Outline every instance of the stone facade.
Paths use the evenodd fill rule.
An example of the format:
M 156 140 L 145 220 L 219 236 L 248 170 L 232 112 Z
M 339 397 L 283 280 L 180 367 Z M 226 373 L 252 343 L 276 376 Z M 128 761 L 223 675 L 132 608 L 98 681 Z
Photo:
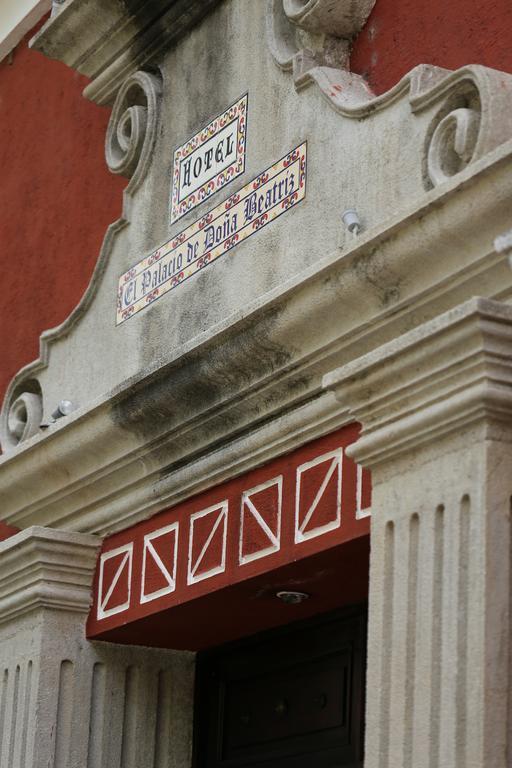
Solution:
M 138 540 L 146 556 L 149 519 L 172 510 L 158 531 L 170 533 L 175 513 L 187 517 L 190 499 L 208 499 L 191 517 L 213 511 L 210 495 L 223 484 L 248 498 L 242 480 L 266 466 L 279 466 L 275 476 L 252 482 L 251 491 L 275 487 L 280 506 L 282 483 L 290 482 L 288 524 L 303 534 L 323 494 L 345 461 L 355 459 L 353 524 L 372 513 L 365 762 L 368 768 L 506 768 L 509 764 L 510 610 L 510 394 L 512 259 L 512 75 L 474 64 L 452 72 L 428 63 L 417 66 L 389 91 L 377 97 L 364 78 L 350 71 L 349 46 L 372 12 L 374 1 L 317 0 L 116 2 L 60 2 L 31 45 L 91 78 L 84 96 L 113 108 L 105 145 L 109 170 L 127 178 L 122 218 L 109 227 L 89 289 L 66 322 L 42 335 L 40 357 L 17 374 L 8 389 L 0 418 L 0 492 L 2 520 L 21 531 L 0 545 L 0 767 L 187 767 L 191 761 L 194 657 L 138 623 L 128 645 L 99 643 L 84 636 L 91 603 L 107 609 Z M 359 438 L 339 454 L 318 451 L 290 471 L 286 457 L 355 423 L 363 426 Z M 216 501 L 221 514 L 199 552 L 188 551 L 189 587 L 217 531 L 224 531 L 224 558 L 237 537 L 227 533 L 228 506 Z M 307 552 L 302 562 L 340 543 L 348 544 L 345 499 L 336 490 L 336 516 L 324 518 L 326 532 L 342 530 L 342 538 Z M 330 459 L 300 523 L 300 471 Z M 279 553 L 281 531 L 253 503 L 253 517 Z M 361 503 L 363 468 L 372 475 L 371 512 Z M 178 577 L 152 546 L 153 558 L 170 587 Z M 123 555 L 103 594 L 103 566 L 119 552 Z

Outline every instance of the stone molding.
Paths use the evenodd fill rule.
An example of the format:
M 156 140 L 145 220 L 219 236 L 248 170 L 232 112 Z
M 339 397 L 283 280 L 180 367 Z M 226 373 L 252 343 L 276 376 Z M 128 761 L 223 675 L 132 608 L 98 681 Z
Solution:
M 162 3 L 156 0 L 131 2 L 129 11 L 123 4 L 95 0 L 84 5 L 80 0 L 60 0 L 53 5 L 52 17 L 31 42 L 32 46 L 51 58 L 56 58 L 93 80 L 84 92 L 85 96 L 100 104 L 112 103 L 117 92 L 127 78 L 137 70 L 149 66 L 182 37 L 222 0 L 165 0 L 166 9 L 162 15 Z M 286 69 L 304 70 L 305 62 L 347 67 L 350 41 L 362 28 L 375 4 L 375 0 L 278 0 L 268 0 L 269 37 L 271 50 L 279 65 Z
M 294 448 L 310 433 L 311 439 L 348 422 L 346 406 L 333 410 L 330 401 L 318 400 L 322 377 L 346 359 L 352 359 L 418 324 L 418 318 L 433 317 L 479 291 L 484 283 L 492 296 L 502 296 L 509 273 L 502 255 L 493 250 L 495 235 L 508 227 L 512 179 L 508 170 L 512 146 L 507 143 L 425 196 L 382 226 L 367 230 L 349 252 L 342 249 L 266 296 L 243 314 L 236 314 L 193 341 L 84 410 L 80 410 L 0 458 L 0 492 L 3 517 L 8 523 L 22 528 L 36 524 L 104 534 L 119 530 L 206 488 Z M 206 370 L 212 383 L 220 376 L 223 398 L 199 402 L 191 412 L 183 412 L 182 375 L 188 386 Z M 266 356 L 272 351 L 275 337 L 292 339 L 297 347 L 293 363 L 278 356 L 267 370 L 247 368 L 247 360 L 261 358 L 261 339 L 265 339 Z M 452 244 L 450 255 L 457 259 L 457 249 L 463 248 L 463 282 L 446 258 L 435 277 L 423 271 L 433 252 L 445 250 L 447 241 Z M 357 317 L 338 326 L 325 321 L 338 313 L 339 292 L 324 289 L 349 277 L 346 307 L 358 307 Z M 364 315 L 368 304 L 368 286 L 379 275 L 380 308 L 374 316 Z M 404 282 L 410 285 L 397 302 L 388 302 L 388 294 Z M 242 365 L 245 381 L 240 389 L 233 374 Z M 478 203 L 479 216 L 468 219 L 468 213 Z M 44 442 L 44 463 L 35 460 Z M 80 460 L 76 459 L 76 446 L 81 445 Z M 417 236 L 420 221 L 423 237 Z M 203 367 L 197 368 L 198 355 Z
M 286 16 L 294 25 L 313 32 L 320 32 L 342 38 L 347 38 L 357 34 L 362 28 L 375 4 L 375 0 L 358 0 L 354 4 L 353 0 L 283 0 L 283 8 Z
M 496 301 L 475 298 L 324 377 L 324 388 L 334 391 L 341 404 L 350 409 L 353 417 L 364 424 L 361 438 L 348 451 L 357 461 L 373 468 L 425 444 L 434 443 L 441 437 L 484 422 L 500 432 L 500 426 L 510 423 L 512 409 L 512 308 Z
M 3 446 L 6 451 L 35 436 L 39 433 L 43 417 L 42 397 L 40 392 L 31 392 L 27 390 L 13 397 L 12 403 L 9 407 L 6 417 L 2 437 Z
M 362 78 L 352 73 L 325 67 L 314 67 L 300 75 L 297 84 L 301 86 L 316 84 L 332 108 L 343 117 L 351 119 L 364 119 L 391 106 L 395 101 L 407 95 L 413 114 L 417 114 L 437 103 L 440 107 L 426 137 L 423 162 L 426 189 L 437 186 L 456 176 L 470 164 L 481 158 L 511 138 L 511 123 L 500 118 L 509 107 L 512 96 L 512 76 L 475 64 L 452 72 L 429 65 L 419 65 L 401 79 L 391 90 L 375 98 Z
M 380 210 L 358 238 L 342 240 L 341 222 L 328 224 L 340 228 L 340 249 L 319 252 L 318 262 L 232 313 L 170 347 L 155 348 L 154 359 L 133 376 L 120 365 L 112 382 L 99 378 L 98 390 L 70 416 L 34 434 L 16 419 L 18 402 L 41 378 L 47 423 L 59 400 L 63 366 L 58 364 L 58 351 L 68 352 L 80 334 L 90 332 L 91 307 L 100 317 L 117 268 L 112 257 L 118 237 L 126 237 L 132 211 L 136 217 L 152 198 L 152 175 L 136 200 L 131 197 L 149 167 L 157 118 L 160 82 L 153 73 L 124 69 L 110 95 L 119 92 L 107 139 L 107 155 L 114 170 L 132 175 L 125 199 L 123 218 L 109 228 L 91 283 L 79 305 L 62 325 L 41 335 L 40 358 L 19 372 L 9 387 L 0 418 L 3 446 L 12 453 L 0 458 L 0 491 L 3 517 L 14 526 L 47 525 L 100 533 L 113 532 L 230 476 L 291 449 L 300 442 L 300 424 L 314 436 L 347 422 L 347 410 L 341 405 L 331 415 L 325 414 L 320 380 L 330 370 L 481 291 L 496 298 L 511 290 L 502 255 L 492 248 L 496 235 L 508 228 L 512 182 L 508 168 L 512 154 L 510 111 L 512 77 L 474 65 L 452 73 L 429 66 L 418 67 L 387 93 L 374 99 L 360 78 L 333 67 L 315 66 L 303 75 L 302 85 L 318 84 L 332 109 L 351 122 L 347 135 L 356 138 L 361 127 L 356 121 L 368 118 L 369 125 L 383 111 L 402 127 L 411 114 L 421 116 L 414 124 L 416 198 L 407 198 L 398 210 Z M 71 65 L 100 38 L 115 51 L 118 37 L 109 34 L 125 12 L 125 5 L 85 3 L 69 0 L 57 12 L 41 40 L 55 40 L 55 54 L 72 53 Z M 329 4 L 309 2 L 286 6 L 295 24 L 305 22 L 301 11 L 326 10 Z M 199 19 L 207 4 L 192 3 L 187 23 Z M 134 19 L 119 28 L 119 34 L 137 39 Z M 184 10 L 183 2 L 167 3 L 164 16 Z M 277 428 L 281 415 L 291 434 L 282 441 Z M 130 233 L 152 227 L 136 219 Z M 69 377 L 85 378 L 77 373 L 70 353 Z M 156 3 L 143 3 L 148 14 L 156 13 Z M 443 253 L 442 263 L 432 263 L 432 253 Z M 224 450 L 233 458 L 223 463 Z
M 158 60 L 168 48 L 175 44 L 222 0 L 136 0 L 130 4 L 101 0 L 91 0 L 85 3 L 80 0 L 65 0 L 54 7 L 54 15 L 31 41 L 30 45 L 50 58 L 59 60 L 92 80 L 84 92 L 84 96 L 99 104 L 112 104 L 119 90 L 130 76 Z
M 100 541 L 97 537 L 37 527 L 31 527 L 0 543 L 0 624 L 40 608 L 49 608 L 87 614 L 90 608 L 92 583 Z
M 416 68 L 387 93 L 377 98 L 368 98 L 368 89 L 360 77 L 331 68 L 316 67 L 307 73 L 303 84 L 317 83 L 330 105 L 342 116 L 352 120 L 368 118 L 377 112 L 390 108 L 399 99 L 408 98 L 412 113 L 417 114 L 438 104 L 437 114 L 426 135 L 423 153 L 423 180 L 426 191 L 439 186 L 449 195 L 452 180 L 464 181 L 464 172 L 471 169 L 478 173 L 477 163 L 502 146 L 510 139 L 512 129 L 509 121 L 502 119 L 512 99 L 512 76 L 476 65 L 450 73 L 435 67 L 423 65 Z M 40 338 L 40 359 L 20 370 L 8 388 L 0 416 L 0 437 L 5 452 L 35 434 L 34 409 L 27 413 L 27 427 L 19 437 L 14 434 L 9 422 L 15 418 L 21 397 L 39 386 L 37 377 L 49 364 L 52 345 L 70 334 L 91 305 L 101 285 L 116 238 L 131 221 L 133 197 L 149 169 L 158 124 L 161 96 L 161 83 L 159 78 L 149 73 L 136 72 L 125 82 L 118 95 L 109 126 L 106 143 L 107 163 L 114 172 L 131 176 L 130 183 L 125 191 L 123 217 L 109 228 L 90 284 L 79 304 L 61 325 L 42 334 Z M 406 221 L 407 213 L 404 209 L 402 219 Z M 415 207 L 419 214 L 419 200 Z

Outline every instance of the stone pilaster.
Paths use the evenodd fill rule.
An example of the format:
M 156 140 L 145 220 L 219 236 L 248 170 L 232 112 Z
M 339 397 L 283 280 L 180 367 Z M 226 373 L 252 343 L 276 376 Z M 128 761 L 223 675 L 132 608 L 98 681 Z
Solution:
M 509 730 L 511 555 L 512 439 L 512 308 L 496 302 L 474 299 L 327 376 L 324 382 L 363 425 L 362 435 L 350 452 L 355 459 L 371 469 L 373 478 L 368 677 L 367 681 L 366 768 L 506 768 L 510 763 Z
M 144 765 L 152 768 L 187 767 L 190 763 L 193 669 L 193 657 L 187 654 L 87 642 L 84 629 L 91 599 L 91 587 L 99 542 L 96 537 L 41 528 L 30 528 L 0 544 L 0 767 L 5 768 L 137 768 Z

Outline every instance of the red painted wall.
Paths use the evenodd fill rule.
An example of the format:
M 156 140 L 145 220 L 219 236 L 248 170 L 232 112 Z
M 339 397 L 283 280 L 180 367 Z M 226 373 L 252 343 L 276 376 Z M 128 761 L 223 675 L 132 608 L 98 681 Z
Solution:
M 369 518 L 359 514 L 371 505 L 371 484 L 368 472 L 358 478 L 357 467 L 344 450 L 359 437 L 359 425 L 353 424 L 307 444 L 244 475 L 213 488 L 104 541 L 94 583 L 94 597 L 87 630 L 88 637 L 115 642 L 194 650 L 207 648 L 278 625 L 368 599 Z M 275 596 L 281 590 L 304 591 L 311 597 L 291 610 Z
M 110 112 L 85 100 L 81 93 L 87 81 L 63 65 L 49 60 L 27 47 L 34 30 L 19 45 L 11 58 L 0 62 L 0 256 L 3 291 L 0 306 L 0 403 L 11 378 L 18 370 L 39 355 L 39 333 L 62 322 L 77 304 L 87 286 L 98 257 L 106 226 L 120 216 L 124 181 L 108 172 L 104 158 L 104 138 Z M 0 542 L 14 531 L 0 523 Z
M 467 64 L 477 63 L 512 73 L 512 0 L 403 0 L 377 0 L 367 25 L 355 43 L 352 55 L 352 69 L 359 74 L 365 75 L 378 94 L 388 90 L 405 74 L 417 64 L 429 63 L 450 69 L 455 69 Z
M 0 306 L 0 402 L 11 378 L 20 368 L 39 356 L 39 333 L 62 322 L 77 304 L 87 286 L 98 257 L 106 226 L 120 216 L 124 181 L 108 172 L 104 158 L 104 141 L 110 111 L 84 100 L 82 91 L 87 81 L 62 64 L 47 59 L 27 46 L 30 35 L 16 48 L 11 64 L 7 59 L 0 63 L 0 253 L 3 283 L 9 287 L 3 291 Z

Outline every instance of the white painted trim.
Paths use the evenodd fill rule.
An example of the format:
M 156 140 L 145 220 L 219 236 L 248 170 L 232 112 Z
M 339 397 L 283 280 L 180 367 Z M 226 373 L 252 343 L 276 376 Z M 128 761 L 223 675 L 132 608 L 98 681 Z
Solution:
M 189 540 L 188 565 L 187 584 L 191 585 L 198 582 L 212 577 L 225 571 L 227 538 L 228 501 L 226 500 L 193 514 L 190 519 Z M 198 519 L 213 513 L 217 511 L 220 513 L 204 545 L 202 550 L 193 567 L 192 566 L 192 551 L 194 531 L 194 523 Z M 224 525 L 223 534 L 223 540 L 221 564 L 202 574 L 196 575 L 197 571 L 216 532 L 221 523 Z
M 52 0 L 1 0 L 0 5 L 0 62 L 6 57 L 52 6 Z
M 243 492 L 242 496 L 240 516 L 239 557 L 239 564 L 243 565 L 274 553 L 280 551 L 281 543 L 282 501 L 283 491 L 283 476 L 281 475 Z M 267 536 L 272 544 L 264 549 L 248 555 L 243 556 L 244 518 L 244 507 L 246 506 L 258 524 Z M 278 491 L 277 535 L 272 532 L 266 522 L 262 517 L 250 498 L 251 496 L 267 489 L 277 484 Z
M 356 508 L 356 520 L 364 519 L 371 516 L 371 507 L 363 508 L 362 505 L 363 479 L 363 468 L 361 464 L 357 464 L 357 495 L 356 497 L 357 501 Z
M 343 462 L 343 450 L 341 447 L 298 466 L 296 474 L 295 532 L 295 543 L 297 544 L 324 534 L 340 527 L 341 523 L 342 466 Z M 330 480 L 337 468 L 338 491 L 336 519 L 331 522 L 307 532 L 304 531 L 316 509 Z M 301 494 L 301 476 L 310 469 L 329 460 L 333 460 L 310 507 L 301 524 L 299 522 Z
M 142 571 L 140 603 L 143 604 L 159 598 L 175 591 L 176 587 L 177 556 L 178 552 L 179 521 L 152 532 L 145 535 L 144 540 L 144 545 Z M 146 561 L 148 549 L 154 561 L 167 581 L 169 585 L 154 592 L 145 594 Z M 171 575 L 155 549 L 152 544 L 153 541 L 174 531 L 175 533 L 173 570 Z
M 125 611 L 129 608 L 131 600 L 132 567 L 133 561 L 133 543 L 132 542 L 102 554 L 100 560 L 100 569 L 98 595 L 97 619 L 101 620 Z M 113 592 L 119 581 L 126 564 L 128 565 L 128 594 L 127 601 L 121 605 L 109 610 L 105 608 Z M 103 588 L 104 566 L 106 562 L 114 557 L 123 553 L 125 554 L 113 578 L 106 595 L 103 594 Z

